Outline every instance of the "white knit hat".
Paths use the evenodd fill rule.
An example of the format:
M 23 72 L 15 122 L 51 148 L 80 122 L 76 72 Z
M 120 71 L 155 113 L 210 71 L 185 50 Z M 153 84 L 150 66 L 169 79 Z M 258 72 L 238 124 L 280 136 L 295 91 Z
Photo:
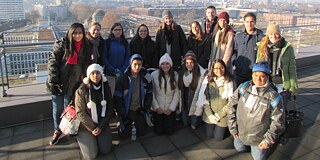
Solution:
M 173 64 L 173 63 L 171 58 L 169 54 L 167 53 L 166 53 L 160 58 L 159 62 L 159 66 L 161 66 L 162 63 L 167 62 L 169 63 L 172 68 Z
M 94 64 L 96 63 L 92 64 L 87 68 L 87 73 L 86 71 L 87 77 L 83 79 L 83 81 L 85 84 L 89 84 L 89 78 L 90 74 L 94 71 L 99 71 L 102 76 L 102 81 L 105 82 L 107 81 L 107 79 L 103 73 L 103 68 L 98 64 Z

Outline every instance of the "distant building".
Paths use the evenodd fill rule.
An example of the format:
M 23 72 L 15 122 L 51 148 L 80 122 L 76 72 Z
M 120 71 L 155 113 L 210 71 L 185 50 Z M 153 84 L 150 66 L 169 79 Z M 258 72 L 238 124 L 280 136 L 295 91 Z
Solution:
M 23 0 L 0 0 L 0 21 L 20 20 L 25 19 L 24 8 L 23 4 Z
M 47 5 L 47 6 L 40 4 L 34 4 L 32 9 L 38 11 L 42 19 L 47 19 L 51 16 L 49 15 L 54 16 L 50 18 L 55 18 L 60 19 L 67 18 L 68 10 L 67 6 L 61 5 Z
M 263 0 L 264 5 L 269 6 L 272 4 L 272 0 Z

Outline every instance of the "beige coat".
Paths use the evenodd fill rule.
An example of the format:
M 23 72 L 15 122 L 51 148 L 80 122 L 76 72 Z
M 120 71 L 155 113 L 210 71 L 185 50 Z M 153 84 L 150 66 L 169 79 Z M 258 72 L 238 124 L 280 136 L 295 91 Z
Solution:
M 159 74 L 159 70 L 155 70 L 157 71 L 152 72 L 151 77 L 152 75 L 153 87 L 153 93 L 152 110 L 156 110 L 158 108 L 162 108 L 160 109 L 165 110 L 170 109 L 171 111 L 175 111 L 179 101 L 180 96 L 179 92 L 178 85 L 176 82 L 176 85 L 175 90 L 171 90 L 170 83 L 170 77 L 167 78 L 167 85 L 166 93 L 164 88 L 165 86 L 165 82 L 163 78 L 162 79 L 161 89 L 160 90 L 159 83 L 159 78 L 158 80 Z M 175 74 L 175 79 L 178 83 L 178 75 L 176 71 Z
M 227 34 L 227 38 L 228 40 L 226 44 L 224 44 L 218 43 L 220 39 L 221 36 L 218 36 L 222 34 L 223 30 L 218 30 L 220 31 L 217 31 L 214 42 L 212 49 L 213 49 L 212 54 L 213 54 L 216 56 L 212 58 L 214 59 L 212 60 L 217 59 L 222 59 L 226 64 L 228 68 L 231 66 L 231 58 L 233 50 L 234 34 L 234 33 L 231 29 Z M 212 56 L 214 55 L 210 55 Z

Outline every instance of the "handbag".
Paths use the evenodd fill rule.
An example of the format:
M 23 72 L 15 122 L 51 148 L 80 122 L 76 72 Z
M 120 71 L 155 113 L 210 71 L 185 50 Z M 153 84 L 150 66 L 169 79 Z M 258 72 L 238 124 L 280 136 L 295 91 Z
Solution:
M 301 136 L 301 135 L 303 132 L 303 121 L 304 113 L 298 110 L 297 106 L 296 97 L 294 94 L 293 99 L 293 103 L 294 109 L 290 110 L 286 110 L 285 125 L 285 132 L 283 136 L 283 137 L 288 138 L 295 138 Z M 289 101 L 288 106 L 292 105 L 291 97 L 290 99 L 289 97 L 288 103 Z
M 59 125 L 60 130 L 66 135 L 72 135 L 70 136 L 77 135 L 80 123 L 81 122 L 77 119 L 77 115 L 75 107 L 72 104 L 72 102 L 70 102 L 67 107 L 66 106 L 62 113 L 60 117 L 61 119 L 61 121 Z

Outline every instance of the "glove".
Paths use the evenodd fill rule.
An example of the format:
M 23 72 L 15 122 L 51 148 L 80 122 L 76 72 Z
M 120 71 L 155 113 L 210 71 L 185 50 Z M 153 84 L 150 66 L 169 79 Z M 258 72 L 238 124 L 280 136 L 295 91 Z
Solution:
M 61 95 L 62 94 L 62 90 L 60 86 L 61 85 L 55 84 L 51 85 L 50 85 L 49 89 L 52 94 L 55 95 Z
M 216 124 L 220 121 L 220 117 L 216 114 L 208 116 L 209 120 L 212 124 Z

